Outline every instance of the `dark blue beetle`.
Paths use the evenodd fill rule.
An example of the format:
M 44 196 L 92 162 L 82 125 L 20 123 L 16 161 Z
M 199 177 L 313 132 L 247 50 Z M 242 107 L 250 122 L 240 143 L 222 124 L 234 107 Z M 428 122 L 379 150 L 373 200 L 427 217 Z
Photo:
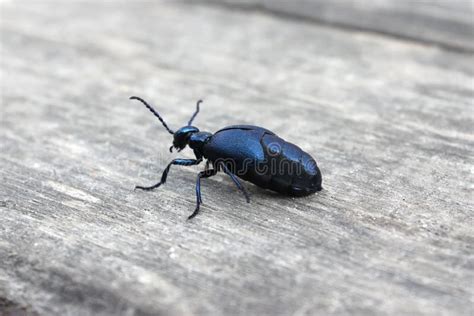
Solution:
M 170 162 L 162 174 L 161 181 L 154 185 L 147 187 L 137 185 L 135 189 L 152 190 L 165 183 L 171 165 L 189 166 L 198 164 L 207 158 L 205 170 L 198 174 L 196 188 L 197 205 L 195 211 L 187 218 L 190 219 L 197 215 L 202 203 L 200 185 L 200 179 L 214 176 L 220 170 L 228 174 L 236 185 L 244 194 L 248 203 L 250 201 L 248 193 L 239 181 L 238 177 L 251 182 L 257 186 L 291 196 L 306 196 L 322 189 L 322 180 L 321 173 L 315 161 L 312 157 L 297 146 L 280 138 L 270 131 L 260 127 L 248 125 L 238 125 L 226 127 L 213 134 L 206 132 L 202 132 L 191 124 L 198 113 L 201 100 L 197 104 L 197 109 L 187 124 L 174 133 L 168 126 L 159 114 L 144 100 L 135 96 L 129 98 L 140 101 L 159 119 L 168 132 L 174 136 L 173 144 L 170 148 L 171 153 L 174 146 L 179 152 L 188 145 L 194 152 L 196 159 L 175 159 Z M 212 163 L 212 170 L 208 165 Z

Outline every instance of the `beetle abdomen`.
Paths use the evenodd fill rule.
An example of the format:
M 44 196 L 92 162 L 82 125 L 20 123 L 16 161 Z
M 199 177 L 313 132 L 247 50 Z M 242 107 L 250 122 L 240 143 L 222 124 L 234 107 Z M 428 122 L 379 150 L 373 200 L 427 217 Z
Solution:
M 224 163 L 237 176 L 258 186 L 281 193 L 296 196 L 304 196 L 321 190 L 321 174 L 313 158 L 297 146 L 280 138 L 270 131 L 256 126 L 238 125 L 224 128 L 214 134 L 209 142 L 204 147 L 204 156 L 215 164 Z
M 261 143 L 266 156 L 265 160 L 269 162 L 270 172 L 270 181 L 269 188 L 278 192 L 294 196 L 303 196 L 311 194 L 322 189 L 322 179 L 320 171 L 314 159 L 307 153 L 297 146 L 280 138 L 273 134 L 267 134 L 262 137 Z

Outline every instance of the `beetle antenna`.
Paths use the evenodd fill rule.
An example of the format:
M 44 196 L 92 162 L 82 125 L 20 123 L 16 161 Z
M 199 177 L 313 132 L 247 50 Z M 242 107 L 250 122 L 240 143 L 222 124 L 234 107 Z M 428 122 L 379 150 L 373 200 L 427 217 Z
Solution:
M 204 101 L 200 100 L 199 100 L 196 105 L 196 109 L 195 113 L 192 116 L 188 123 L 188 126 L 191 126 L 192 123 L 195 118 L 199 112 L 200 108 L 200 104 Z
M 142 98 L 134 96 L 132 96 L 129 99 L 133 100 L 137 100 L 141 102 L 157 117 L 169 133 L 173 135 L 174 133 L 168 126 L 163 119 L 153 107 L 151 106 L 145 101 Z

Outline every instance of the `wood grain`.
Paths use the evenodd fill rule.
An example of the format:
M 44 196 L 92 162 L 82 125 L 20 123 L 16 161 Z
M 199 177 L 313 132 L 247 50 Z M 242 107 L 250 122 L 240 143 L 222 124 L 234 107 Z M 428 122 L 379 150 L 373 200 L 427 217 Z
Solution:
M 472 154 L 473 146 L 473 55 L 373 34 L 292 21 L 256 12 L 237 12 L 221 7 L 171 3 L 80 2 L 11 2 L 2 4 L 1 10 L 0 249 L 0 297 L 41 315 L 471 315 L 473 304 Z M 252 202 L 248 205 L 225 175 L 203 181 L 203 212 L 192 221 L 185 220 L 195 206 L 194 183 L 199 167 L 172 168 L 167 185 L 154 192 L 133 192 L 134 185 L 157 182 L 166 163 L 176 156 L 168 153 L 171 137 L 142 105 L 128 100 L 129 95 L 139 95 L 153 103 L 173 129 L 186 123 L 198 98 L 206 100 L 195 123 L 203 130 L 214 131 L 226 125 L 242 123 L 264 126 L 316 156 L 324 175 L 324 191 L 307 198 L 293 199 L 274 195 L 246 183 Z
M 350 30 L 360 30 L 442 47 L 444 49 L 470 53 L 474 53 L 474 0 L 433 0 L 425 1 L 403 0 L 378 0 L 374 1 L 356 0 L 218 0 L 202 0 L 208 3 L 222 5 L 235 9 L 254 10 L 274 14 L 278 16 L 298 20 L 305 20 Z

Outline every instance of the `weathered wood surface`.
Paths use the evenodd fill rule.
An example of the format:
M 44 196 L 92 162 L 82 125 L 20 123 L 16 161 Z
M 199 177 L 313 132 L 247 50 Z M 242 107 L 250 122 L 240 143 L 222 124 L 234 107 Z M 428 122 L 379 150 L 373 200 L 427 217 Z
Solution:
M 370 315 L 471 315 L 473 306 L 473 240 L 472 217 L 473 84 L 474 62 L 472 55 L 373 34 L 292 21 L 256 12 L 234 12 L 226 8 L 162 2 L 156 4 L 36 2 L 5 2 L 1 7 L 0 252 L 0 298 L 39 315 L 310 315 L 347 314 Z M 236 123 L 263 125 L 315 155 L 324 173 L 324 191 L 308 198 L 294 199 L 278 197 L 247 184 L 253 202 L 248 205 L 224 175 L 203 181 L 203 213 L 190 222 L 185 220 L 195 206 L 194 185 L 198 168 L 173 168 L 167 184 L 155 192 L 133 192 L 134 184 L 154 184 L 169 159 L 170 136 L 147 110 L 126 98 L 135 93 L 153 102 L 174 129 L 187 121 L 198 98 L 206 98 L 196 124 L 204 130 L 214 131 L 223 126 Z
M 311 21 L 349 29 L 358 29 L 440 46 L 446 49 L 458 51 L 474 52 L 474 0 L 430 0 L 426 1 L 414 0 L 377 0 L 373 1 L 359 0 L 227 0 L 205 0 L 210 3 L 228 5 L 232 8 L 238 8 L 248 10 L 260 10 L 286 17 L 299 19 L 304 18 Z

